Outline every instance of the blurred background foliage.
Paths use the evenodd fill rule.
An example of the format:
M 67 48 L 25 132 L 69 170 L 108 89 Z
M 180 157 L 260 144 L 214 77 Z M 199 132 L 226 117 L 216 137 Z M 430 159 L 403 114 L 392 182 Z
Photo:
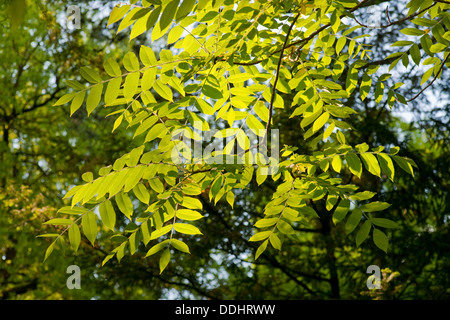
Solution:
M 366 141 L 369 145 L 400 146 L 403 154 L 416 162 L 420 168 L 413 179 L 399 171 L 394 184 L 386 177 L 380 180 L 365 172 L 360 180 L 348 173 L 347 178 L 365 189 L 377 192 L 377 200 L 392 203 L 385 216 L 398 222 L 401 227 L 389 233 L 391 245 L 387 256 L 367 241 L 361 250 L 356 248 L 353 237 L 347 237 L 342 225 L 334 225 L 323 203 L 315 203 L 319 218 L 309 227 L 301 228 L 281 252 L 269 249 L 255 262 L 253 244 L 246 240 L 252 235 L 252 227 L 276 187 L 267 182 L 260 187 L 255 184 L 237 194 L 234 209 L 221 201 L 215 206 L 202 196 L 206 218 L 200 221 L 204 236 L 189 240 L 192 255 L 178 255 L 161 276 L 157 259 L 144 259 L 144 247 L 133 256 L 125 255 L 120 264 L 114 259 L 101 268 L 100 263 L 110 249 L 101 240 L 94 248 L 85 240 L 75 256 L 68 246 L 63 254 L 54 254 L 43 264 L 46 240 L 36 237 L 47 229 L 43 222 L 56 216 L 65 191 L 80 181 L 82 172 L 93 171 L 110 164 L 136 143 L 122 127 L 111 134 L 112 121 L 100 110 L 88 116 L 82 109 L 70 118 L 68 108 L 51 106 L 67 90 L 64 80 L 77 78 L 81 66 L 100 67 L 106 57 L 117 58 L 145 43 L 158 51 L 161 45 L 141 37 L 129 43 L 126 32 L 116 35 L 113 27 L 106 27 L 108 15 L 116 1 L 77 1 L 81 11 L 81 29 L 72 30 L 66 26 L 67 11 L 70 1 L 8 0 L 0 5 L 0 299 L 450 299 L 449 189 L 450 171 L 449 71 L 445 68 L 441 79 L 408 106 L 396 104 L 392 110 L 383 101 L 377 105 L 370 98 L 361 103 L 356 89 L 347 104 L 359 112 L 350 119 L 355 132 L 347 143 L 353 145 Z M 281 144 L 295 145 L 306 153 L 319 149 L 317 141 L 305 142 L 297 122 L 278 109 L 273 122 L 279 125 Z M 386 29 L 374 29 L 365 41 L 373 45 L 371 59 L 387 70 L 389 62 L 384 60 L 392 48 L 382 43 L 393 43 L 402 24 Z M 404 82 L 401 93 L 408 97 L 420 91 L 421 69 L 399 67 L 392 71 L 393 77 Z M 370 10 L 362 10 L 358 21 L 367 21 L 374 9 L 383 14 L 388 6 L 391 20 L 403 16 L 404 1 L 374 1 Z M 366 286 L 368 265 L 379 265 L 383 270 L 382 290 L 369 291 Z M 66 268 L 73 263 L 81 267 L 81 290 L 68 290 Z M 108 233 L 103 230 L 101 237 L 108 238 Z M 286 95 L 284 101 L 294 98 Z

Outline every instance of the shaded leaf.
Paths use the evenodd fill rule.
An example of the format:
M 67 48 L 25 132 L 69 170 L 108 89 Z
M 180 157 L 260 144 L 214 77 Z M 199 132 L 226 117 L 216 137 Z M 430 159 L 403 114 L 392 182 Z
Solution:
M 373 232 L 373 241 L 375 245 L 386 253 L 387 253 L 388 245 L 388 238 L 385 233 L 378 229 L 374 229 Z
M 369 220 L 366 220 L 356 234 L 355 240 L 356 242 L 356 246 L 359 247 L 362 243 L 368 236 L 372 225 L 371 224 Z

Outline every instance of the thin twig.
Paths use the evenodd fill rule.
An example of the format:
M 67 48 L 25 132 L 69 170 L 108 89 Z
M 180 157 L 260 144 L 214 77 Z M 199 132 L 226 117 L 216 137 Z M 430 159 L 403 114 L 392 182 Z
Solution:
M 435 3 L 425 8 L 418 12 L 405 17 L 400 19 L 393 22 L 391 22 L 388 13 L 387 9 L 386 7 L 386 12 L 388 16 L 389 23 L 387 25 L 377 26 L 371 26 L 365 25 L 360 22 L 356 19 L 356 16 L 354 19 L 356 23 L 363 27 L 369 28 L 372 29 L 384 29 L 389 27 L 393 25 L 399 24 L 403 22 L 411 19 L 421 14 L 426 11 L 432 7 L 436 5 L 436 0 Z
M 412 98 L 406 101 L 406 102 L 410 102 L 414 100 L 418 97 L 428 88 L 429 88 L 440 75 L 446 62 L 449 59 L 450 55 L 450 51 L 446 56 L 439 69 L 435 76 L 429 84 L 425 87 L 418 93 Z
M 300 11 L 294 18 L 287 32 L 283 46 L 281 49 L 280 55 L 277 67 L 276 72 L 275 78 L 273 86 L 271 99 L 269 107 L 268 122 L 267 120 L 266 128 L 262 142 L 262 144 L 266 145 L 267 139 L 267 133 L 269 129 L 272 117 L 273 106 L 276 94 L 276 88 L 279 77 L 280 70 L 282 62 L 284 51 L 287 45 L 291 31 L 293 28 L 297 20 L 300 17 L 301 13 Z

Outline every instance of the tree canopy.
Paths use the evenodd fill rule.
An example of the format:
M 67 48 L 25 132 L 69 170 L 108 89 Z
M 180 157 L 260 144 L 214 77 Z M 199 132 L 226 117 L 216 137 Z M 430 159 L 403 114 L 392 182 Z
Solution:
M 38 63 L 32 60 L 42 48 L 38 43 L 39 32 L 29 35 L 37 45 L 17 44 L 16 37 L 8 37 L 0 45 L 18 49 L 5 51 L 12 80 L 5 80 L 2 110 L 4 188 L 12 181 L 26 192 L 21 198 L 14 187 L 4 193 L 10 200 L 2 205 L 15 215 L 25 202 L 52 204 L 44 219 L 32 208 L 27 208 L 24 216 L 11 216 L 14 223 L 39 220 L 39 238 L 49 246 L 42 253 L 45 265 L 58 258 L 55 249 L 80 259 L 95 251 L 95 261 L 84 261 L 95 277 L 121 285 L 102 296 L 157 298 L 178 287 L 180 296 L 214 298 L 378 298 L 424 296 L 431 290 L 436 298 L 448 297 L 448 275 L 440 272 L 428 276 L 432 269 L 444 271 L 449 262 L 443 241 L 448 231 L 448 165 L 448 101 L 445 91 L 447 83 L 439 79 L 448 74 L 450 33 L 449 4 L 445 1 L 413 1 L 396 3 L 392 7 L 366 0 L 265 1 L 143 0 L 113 6 L 97 26 L 89 25 L 62 39 L 52 35 L 56 24 L 49 9 L 42 14 L 50 26 L 26 17 L 10 30 L 25 31 L 25 25 L 40 31 L 53 50 L 43 50 Z M 372 264 L 384 265 L 383 290 L 361 292 L 365 269 Z M 411 121 L 394 113 L 406 110 L 421 118 Z M 31 185 L 38 197 L 33 200 L 25 185 Z M 418 256 L 418 266 L 404 261 Z M 83 44 L 83 33 L 90 33 L 91 40 Z M 30 182 L 35 179 L 46 182 L 39 187 Z M 403 277 L 403 282 L 394 286 L 389 283 Z M 11 231 L 7 241 L 18 241 Z M 147 294 L 149 284 L 159 289 Z M 414 296 L 412 287 L 423 291 Z M 39 138 L 31 139 L 37 127 Z M 38 5 L 26 9 L 42 11 Z M 30 123 L 27 114 L 38 120 Z M 20 120 L 27 128 L 19 130 Z M 132 275 L 125 271 L 131 265 Z

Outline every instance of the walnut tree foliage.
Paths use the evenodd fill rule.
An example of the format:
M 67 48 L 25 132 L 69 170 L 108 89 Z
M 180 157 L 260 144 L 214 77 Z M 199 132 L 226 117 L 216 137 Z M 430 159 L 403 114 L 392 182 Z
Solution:
M 141 144 L 96 173 L 87 172 L 82 175 L 84 183 L 73 187 L 64 196 L 71 201 L 59 210 L 60 216 L 45 223 L 64 226 L 62 232 L 41 235 L 55 239 L 45 252 L 45 258 L 68 241 L 75 252 L 79 248 L 82 234 L 94 245 L 100 228 L 113 231 L 112 240 L 118 244 L 103 260 L 103 265 L 115 257 L 119 262 L 128 251 L 133 256 L 141 242 L 148 248 L 146 256 L 151 260 L 158 254 L 161 273 L 167 267 L 172 254 L 190 254 L 188 237 L 209 237 L 196 226 L 196 221 L 205 217 L 199 195 L 205 195 L 215 204 L 222 199 L 233 207 L 236 194 L 254 180 L 259 186 L 270 180 L 277 186 L 249 240 L 258 243 L 255 260 L 270 246 L 282 251 L 285 238 L 294 237 L 298 226 L 308 226 L 318 215 L 311 204 L 322 199 L 335 224 L 343 224 L 345 232 L 355 238 L 355 246 L 359 246 L 369 237 L 380 250 L 388 251 L 387 229 L 398 227 L 397 223 L 382 216 L 389 203 L 371 200 L 376 193 L 361 189 L 343 177 L 345 172 L 360 178 L 364 170 L 379 178 L 383 176 L 394 182 L 399 169 L 414 175 L 415 162 L 399 155 L 400 148 L 395 146 L 389 149 L 362 141 L 356 145 L 349 145 L 345 138 L 354 128 L 346 121 L 357 112 L 347 101 L 357 91 L 361 100 L 386 101 L 391 108 L 395 103 L 406 104 L 414 100 L 438 79 L 448 64 L 450 34 L 449 1 L 413 0 L 406 5 L 403 17 L 383 25 L 366 25 L 356 17 L 371 3 L 367 0 L 263 1 L 144 0 L 117 5 L 110 14 L 108 23 L 117 26 L 117 32 L 129 32 L 129 41 L 146 34 L 153 41 L 165 41 L 167 46 L 156 55 L 151 46 L 141 45 L 139 50 L 126 53 L 121 60 L 106 59 L 101 71 L 88 66 L 79 69 L 85 82 L 66 80 L 73 90 L 56 101 L 55 106 L 69 105 L 71 115 L 83 106 L 90 115 L 98 106 L 110 110 L 108 117 L 115 118 L 112 133 L 121 125 Z M 390 61 L 389 72 L 400 62 L 406 67 L 411 63 L 423 69 L 422 89 L 416 96 L 406 97 L 397 91 L 404 83 L 391 83 L 391 74 L 379 72 L 380 63 L 370 58 L 376 47 L 364 43 L 369 34 L 354 35 L 357 29 L 386 27 L 407 22 L 392 47 L 396 50 L 382 61 Z M 297 122 L 304 139 L 322 146 L 320 150 L 309 154 L 289 145 L 280 146 L 279 158 L 259 151 L 271 149 L 274 114 L 282 108 Z M 192 153 L 190 142 L 202 144 L 202 135 L 214 129 L 214 136 L 226 139 L 226 145 L 206 155 Z M 129 220 L 125 228 L 116 227 L 116 214 L 123 214 Z M 255 132 L 257 144 L 250 137 Z M 292 101 L 285 99 L 287 95 L 293 95 Z

